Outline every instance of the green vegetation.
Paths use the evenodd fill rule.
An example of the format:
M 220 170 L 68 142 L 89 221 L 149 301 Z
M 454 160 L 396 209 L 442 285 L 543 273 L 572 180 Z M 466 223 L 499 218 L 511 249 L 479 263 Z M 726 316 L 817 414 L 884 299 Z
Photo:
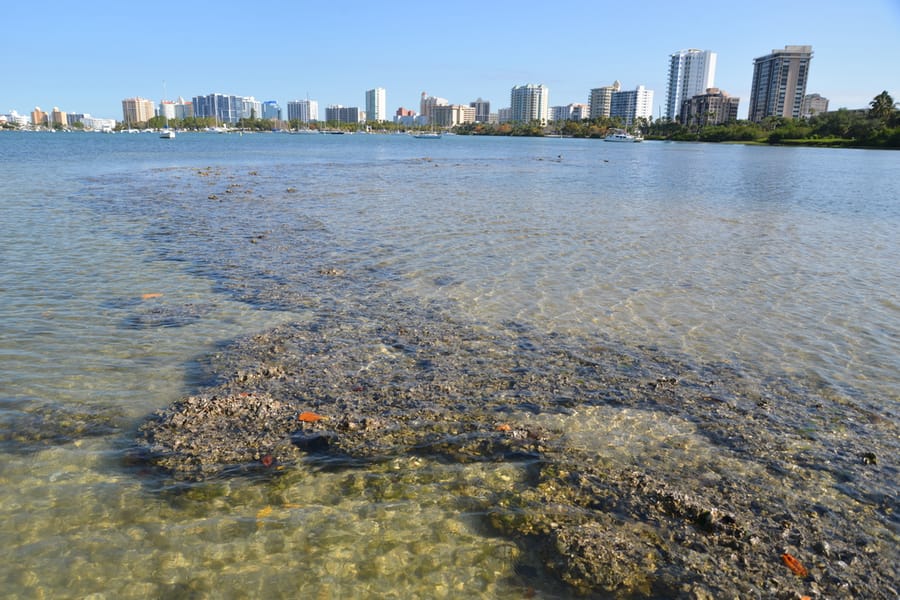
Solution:
M 737 121 L 722 125 L 691 128 L 668 121 L 657 121 L 644 131 L 645 136 L 652 139 L 723 142 L 728 141 L 752 142 L 785 145 L 846 147 L 900 148 L 900 113 L 890 95 L 885 91 L 874 98 L 868 110 L 852 110 L 842 109 L 813 116 L 807 119 L 790 119 L 778 117 L 768 117 L 761 122 Z
M 891 96 L 885 91 L 873 99 L 868 110 L 850 110 L 844 109 L 813 116 L 807 119 L 791 119 L 771 116 L 758 123 L 747 121 L 734 121 L 723 125 L 689 126 L 665 119 L 654 121 L 639 119 L 631 128 L 648 139 L 679 141 L 734 142 L 786 145 L 845 147 L 900 148 L 900 114 Z M 580 121 L 565 121 L 542 126 L 538 123 L 466 124 L 454 128 L 455 133 L 466 135 L 539 136 L 560 135 L 571 137 L 598 138 L 606 136 L 610 129 L 623 128 L 623 123 L 617 119 L 600 118 Z
M 620 119 L 600 118 L 578 121 L 568 121 L 554 122 L 543 127 L 537 120 L 529 123 L 511 122 L 497 124 L 475 123 L 468 123 L 460 125 L 454 128 L 454 132 L 461 135 L 516 136 L 527 136 L 536 137 L 552 135 L 561 135 L 566 137 L 597 138 L 605 137 L 611 129 L 622 128 L 623 124 Z

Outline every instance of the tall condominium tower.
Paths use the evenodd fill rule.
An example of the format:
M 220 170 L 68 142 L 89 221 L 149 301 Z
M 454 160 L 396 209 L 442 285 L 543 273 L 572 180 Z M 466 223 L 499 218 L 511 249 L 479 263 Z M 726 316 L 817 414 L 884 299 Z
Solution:
M 53 124 L 59 124 L 65 127 L 69 124 L 66 112 L 62 111 L 57 107 L 54 107 L 51 113 L 51 120 Z
M 769 116 L 778 116 L 790 118 L 800 118 L 803 101 L 805 95 L 810 64 L 813 54 L 811 45 L 787 46 L 782 50 L 773 50 L 771 54 L 754 59 L 754 67 L 749 110 L 749 120 L 758 122 Z
M 612 94 L 621 90 L 621 83 L 617 80 L 612 85 L 591 89 L 589 96 L 589 114 L 591 119 L 603 117 L 610 117 L 611 111 Z
M 31 121 L 33 126 L 37 127 L 42 125 L 46 123 L 48 126 L 51 125 L 48 114 L 40 109 L 40 107 L 35 107 L 31 114 Z
M 387 120 L 386 103 L 386 89 L 379 87 L 366 91 L 365 103 L 366 109 L 366 119 L 369 121 L 381 122 Z
M 490 102 L 479 97 L 476 101 L 470 102 L 469 106 L 475 109 L 475 122 L 484 123 L 489 122 L 490 116 Z
M 318 102 L 314 100 L 298 100 L 290 101 L 287 103 L 288 121 L 297 121 L 308 124 L 319 120 Z
M 214 93 L 203 96 L 197 96 L 192 98 L 196 118 L 197 117 L 208 118 L 214 118 L 217 126 L 223 123 L 236 123 L 242 118 L 244 110 L 244 97 Z
M 511 120 L 515 122 L 529 123 L 536 120 L 545 125 L 549 120 L 549 89 L 542 85 L 527 84 L 513 87 L 511 91 Z
M 338 124 L 355 123 L 361 123 L 361 112 L 359 107 L 345 107 L 341 105 L 331 105 L 326 107 L 326 122 L 337 122 Z
M 139 123 L 147 123 L 154 115 L 154 105 L 152 101 L 144 98 L 136 97 L 122 100 L 123 114 L 123 120 L 129 126 Z
M 673 120 L 678 117 L 684 101 L 689 99 L 696 95 L 705 94 L 706 90 L 715 86 L 714 80 L 717 57 L 716 53 L 707 50 L 687 49 L 671 54 L 670 57 L 667 90 L 666 117 Z
M 277 101 L 271 100 L 262 103 L 262 118 L 269 120 L 281 120 L 282 114 L 282 110 Z
M 643 85 L 639 85 L 635 90 L 618 91 L 612 94 L 610 116 L 621 118 L 624 122 L 626 126 L 631 126 L 637 118 L 652 118 L 653 91 L 645 89 Z

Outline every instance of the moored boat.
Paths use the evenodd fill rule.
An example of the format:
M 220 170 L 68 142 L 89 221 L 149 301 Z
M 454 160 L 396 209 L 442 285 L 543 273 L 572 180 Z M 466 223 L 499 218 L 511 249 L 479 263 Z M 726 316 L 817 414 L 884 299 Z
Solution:
M 643 137 L 633 135 L 624 130 L 616 130 L 609 133 L 604 139 L 604 141 L 611 142 L 639 142 L 643 141 Z

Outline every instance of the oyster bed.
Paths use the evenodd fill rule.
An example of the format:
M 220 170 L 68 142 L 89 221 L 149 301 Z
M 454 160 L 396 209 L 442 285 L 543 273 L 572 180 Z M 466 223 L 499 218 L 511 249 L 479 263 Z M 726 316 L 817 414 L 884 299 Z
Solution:
M 128 458 L 192 489 L 223 477 L 254 475 L 267 486 L 301 469 L 360 469 L 410 455 L 433 461 L 500 462 L 518 465 L 524 476 L 508 486 L 484 481 L 459 491 L 467 511 L 481 516 L 485 529 L 519 545 L 520 577 L 537 588 L 549 578 L 569 591 L 596 597 L 861 597 L 897 597 L 897 469 L 892 455 L 899 435 L 896 426 L 821 383 L 748 373 L 728 364 L 698 364 L 689 358 L 613 340 L 552 332 L 521 322 L 489 323 L 464 321 L 450 302 L 423 302 L 396 294 L 390 282 L 397 275 L 369 257 L 376 248 L 343 248 L 339 255 L 328 251 L 336 243 L 327 225 L 300 213 L 275 225 L 269 216 L 299 200 L 275 170 L 238 174 L 216 169 L 175 171 L 177 192 L 141 210 L 167 214 L 148 234 L 164 259 L 188 262 L 193 271 L 214 277 L 223 290 L 254 305 L 306 311 L 307 317 L 234 342 L 209 360 L 210 385 L 147 418 Z M 192 223 L 188 229 L 171 228 L 169 221 Z M 136 210 L 124 199 L 120 210 Z
M 605 345 L 538 333 L 510 323 L 501 328 L 458 323 L 437 313 L 416 314 L 400 310 L 373 318 L 338 319 L 335 315 L 283 326 L 237 342 L 213 359 L 211 367 L 223 380 L 155 415 L 143 425 L 136 454 L 181 481 L 198 481 L 240 473 L 279 476 L 289 469 L 356 468 L 410 454 L 442 461 L 512 461 L 523 465 L 527 485 L 513 489 L 483 490 L 467 500 L 494 530 L 540 556 L 541 566 L 579 593 L 631 597 L 813 596 L 830 597 L 892 597 L 896 588 L 895 499 L 892 493 L 893 467 L 879 462 L 869 437 L 845 435 L 830 439 L 798 432 L 785 412 L 796 403 L 778 382 L 758 387 L 722 367 L 693 368 L 645 350 L 626 354 Z M 645 440 L 616 440 L 615 420 L 636 419 L 626 430 L 646 429 Z M 820 425 L 827 426 L 832 401 L 811 391 L 807 397 L 820 405 Z M 804 578 L 793 574 L 781 560 L 784 553 L 797 557 L 809 572 Z M 674 420 L 660 428 L 655 414 Z M 638 455 L 623 461 L 622 449 Z

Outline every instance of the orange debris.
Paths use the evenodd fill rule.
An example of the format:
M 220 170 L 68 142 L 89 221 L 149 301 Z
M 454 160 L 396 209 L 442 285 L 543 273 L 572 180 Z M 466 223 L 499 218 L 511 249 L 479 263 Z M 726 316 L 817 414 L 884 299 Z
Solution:
M 141 295 L 141 299 L 145 300 L 162 297 L 164 295 L 161 293 L 145 293 Z
M 298 416 L 298 420 L 304 422 L 312 423 L 316 422 L 325 418 L 325 417 L 312 412 L 303 412 Z
M 505 423 L 501 423 L 503 424 L 498 424 L 495 428 L 496 431 L 508 432 L 512 429 L 510 425 Z
M 782 554 L 782 559 L 786 566 L 796 575 L 801 577 L 805 577 L 809 574 L 807 570 L 798 559 L 787 553 Z

